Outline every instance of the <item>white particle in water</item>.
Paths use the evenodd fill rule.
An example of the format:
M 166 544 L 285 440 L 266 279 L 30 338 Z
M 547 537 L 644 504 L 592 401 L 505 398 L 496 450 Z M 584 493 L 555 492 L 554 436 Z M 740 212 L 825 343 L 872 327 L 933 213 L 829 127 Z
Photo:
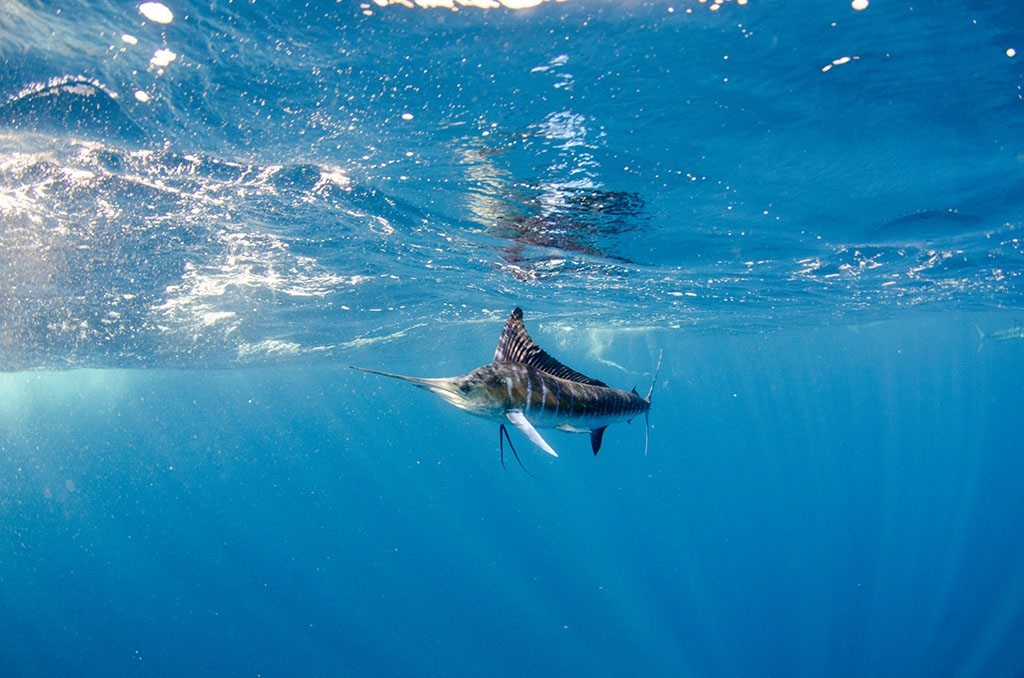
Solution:
M 138 44 L 138 40 L 135 36 L 128 34 L 123 34 L 120 39 L 125 43 L 132 45 Z
M 1013 58 L 1016 54 L 1016 50 L 1013 48 L 1008 48 L 1005 53 L 1006 53 L 1007 57 Z
M 173 20 L 173 14 L 169 8 L 161 3 L 155 2 L 144 2 L 139 5 L 138 9 L 141 14 L 151 21 L 162 24 L 170 24 Z
M 177 58 L 177 54 L 172 51 L 165 49 L 157 49 L 150 61 L 153 66 L 162 67 L 166 67 Z
M 854 10 L 861 11 L 865 9 L 869 6 L 869 0 L 853 0 L 851 5 Z
M 139 90 L 135 92 L 135 98 L 140 102 L 144 103 L 150 101 L 150 97 L 145 91 Z

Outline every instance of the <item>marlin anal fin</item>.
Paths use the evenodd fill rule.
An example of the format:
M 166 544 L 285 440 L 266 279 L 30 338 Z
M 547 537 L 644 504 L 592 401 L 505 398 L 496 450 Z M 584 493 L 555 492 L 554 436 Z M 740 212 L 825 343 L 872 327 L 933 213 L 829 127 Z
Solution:
M 541 349 L 532 339 L 525 328 L 522 309 L 516 307 L 508 319 L 502 332 L 492 362 L 512 362 L 525 364 L 553 376 L 571 381 L 603 387 L 608 386 L 604 382 L 588 377 L 566 366 Z
M 648 408 L 644 411 L 645 423 L 645 437 L 644 456 L 646 457 L 648 453 L 649 441 L 649 430 L 650 426 L 649 421 L 650 405 L 652 396 L 662 363 L 663 351 L 659 351 L 659 356 L 650 388 L 645 399 L 648 404 Z
M 644 412 L 645 420 L 645 437 L 644 454 L 645 458 L 648 454 L 649 442 L 649 410 Z
M 602 427 L 591 430 L 591 441 L 593 454 L 596 456 L 598 453 L 602 443 L 603 435 L 607 427 L 608 426 L 602 426 Z
M 507 418 L 528 438 L 536 445 L 552 456 L 557 457 L 559 456 L 541 436 L 530 422 L 525 417 L 521 411 L 516 410 L 506 411 Z

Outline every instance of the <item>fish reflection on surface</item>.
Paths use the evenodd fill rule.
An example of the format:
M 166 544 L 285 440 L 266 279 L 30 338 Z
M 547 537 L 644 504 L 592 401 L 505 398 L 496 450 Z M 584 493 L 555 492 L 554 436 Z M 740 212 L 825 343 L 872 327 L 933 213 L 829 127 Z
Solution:
M 589 188 L 559 189 L 557 204 L 550 200 L 550 187 L 537 214 L 532 215 L 508 213 L 499 215 L 486 229 L 489 234 L 507 241 L 500 251 L 503 260 L 520 267 L 543 269 L 553 261 L 564 261 L 566 253 L 624 263 L 630 261 L 602 246 L 601 240 L 635 230 L 643 208 L 643 201 L 637 193 L 607 191 Z
M 607 239 L 639 229 L 643 223 L 644 201 L 638 193 L 623 191 L 610 191 L 590 185 L 589 181 L 572 184 L 543 183 L 531 185 L 515 181 L 509 172 L 494 165 L 491 158 L 498 153 L 495 149 L 472 149 L 463 152 L 467 175 L 477 188 L 469 193 L 468 205 L 473 220 L 484 227 L 484 232 L 506 242 L 498 251 L 504 265 L 497 266 L 522 279 L 551 276 L 566 262 L 567 255 L 574 254 L 587 258 L 622 263 L 632 263 L 608 248 Z

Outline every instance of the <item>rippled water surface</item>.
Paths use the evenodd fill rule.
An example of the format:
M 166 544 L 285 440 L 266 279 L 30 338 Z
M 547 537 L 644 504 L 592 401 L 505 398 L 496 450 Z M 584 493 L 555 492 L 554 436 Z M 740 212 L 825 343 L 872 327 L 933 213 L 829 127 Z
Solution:
M 154 3 L 6 0 L 0 4 L 0 673 L 14 675 L 738 675 L 1022 675 L 1024 564 L 1020 425 L 1024 413 L 1024 15 L 1014 3 L 886 2 L 427 0 L 218 0 Z M 639 426 L 612 426 L 597 460 L 584 437 L 545 433 L 562 457 L 549 461 L 515 438 L 531 477 L 499 467 L 497 430 L 417 391 L 347 370 L 348 364 L 426 376 L 463 373 L 489 360 L 505 317 L 518 304 L 537 342 L 575 369 L 626 389 L 647 387 L 660 349 L 666 358 L 654 400 L 651 454 L 644 459 Z
M 1014 308 L 1021 304 L 1022 58 L 1010 55 L 1022 26 L 1010 7 L 972 8 L 960 4 L 798 7 L 781 3 L 547 3 L 529 10 L 416 8 L 366 3 L 203 3 L 175 6 L 169 24 L 154 23 L 130 3 L 28 3 L 18 0 L 0 14 L 5 37 L 0 126 L 0 197 L 5 367 L 232 364 L 338 352 L 355 340 L 392 335 L 426 320 L 495 319 L 517 302 L 562 318 L 619 323 L 746 329 L 894 317 L 907 311 Z

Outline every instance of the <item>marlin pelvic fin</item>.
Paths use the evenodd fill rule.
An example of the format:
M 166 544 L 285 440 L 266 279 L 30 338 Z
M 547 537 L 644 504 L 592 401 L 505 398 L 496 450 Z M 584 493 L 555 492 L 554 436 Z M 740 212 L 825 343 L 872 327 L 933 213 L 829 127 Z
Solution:
M 541 436 L 530 422 L 525 417 L 521 411 L 515 410 L 506 412 L 507 418 L 525 435 L 536 445 L 552 456 L 557 457 L 559 456 Z
M 505 424 L 501 424 L 499 431 L 499 459 L 502 467 L 506 472 L 508 470 L 504 462 L 504 444 L 507 440 L 510 449 L 516 461 L 527 475 L 536 478 L 523 464 L 508 434 Z
M 606 383 L 586 376 L 566 366 L 544 351 L 532 340 L 524 326 L 522 308 L 516 307 L 510 315 L 502 332 L 492 362 L 513 362 L 526 364 L 550 375 L 575 382 L 605 387 Z
M 602 443 L 603 436 L 607 426 L 602 426 L 602 427 L 591 430 L 591 441 L 593 454 L 596 456 L 598 453 Z

